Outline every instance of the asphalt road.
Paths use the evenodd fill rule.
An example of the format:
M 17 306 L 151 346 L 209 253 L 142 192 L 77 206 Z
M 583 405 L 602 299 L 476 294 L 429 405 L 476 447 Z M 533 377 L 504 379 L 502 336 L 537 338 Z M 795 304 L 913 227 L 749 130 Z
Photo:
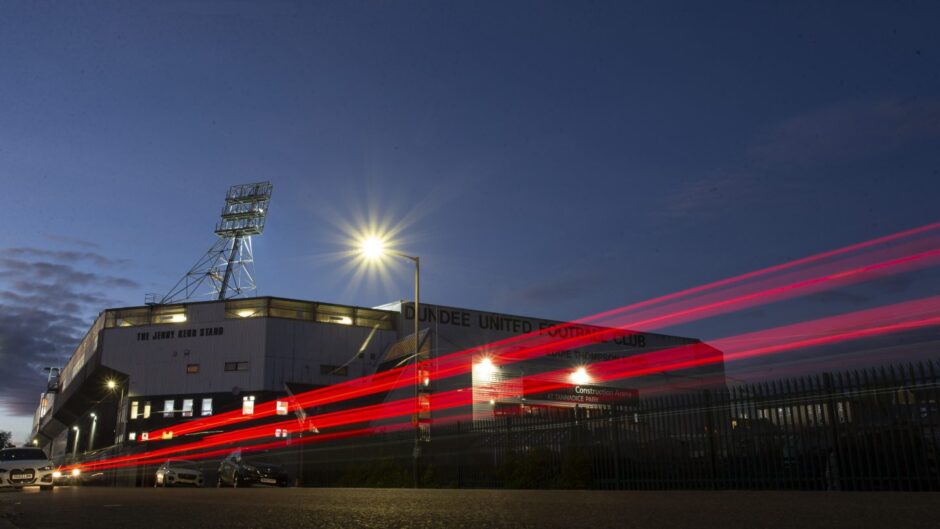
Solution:
M 940 528 L 940 494 L 920 493 L 722 492 L 654 492 L 530 491 L 372 489 L 155 489 L 64 487 L 51 492 L 27 491 L 0 492 L 0 529 L 174 527 L 280 529 L 305 528 L 565 528 L 582 527 L 594 529 L 745 528 L 775 529 L 850 528 Z

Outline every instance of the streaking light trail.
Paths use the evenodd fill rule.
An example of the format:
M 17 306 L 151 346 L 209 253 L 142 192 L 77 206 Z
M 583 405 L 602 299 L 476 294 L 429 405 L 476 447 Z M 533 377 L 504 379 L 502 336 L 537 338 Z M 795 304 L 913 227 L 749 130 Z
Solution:
M 696 294 L 785 270 L 790 270 L 799 265 L 813 264 L 801 274 L 811 274 L 801 279 L 792 273 L 686 301 L 678 301 L 654 308 L 643 307 L 680 297 L 674 294 L 581 319 L 579 323 L 566 323 L 447 355 L 418 364 L 418 369 L 427 370 L 431 379 L 437 380 L 465 373 L 470 369 L 469 359 L 477 355 L 488 355 L 495 364 L 503 365 L 577 347 L 603 342 L 635 333 L 631 328 L 640 328 L 647 331 L 714 316 L 846 285 L 884 275 L 904 272 L 940 263 L 940 249 L 934 237 L 895 244 L 880 252 L 890 259 L 860 265 L 869 255 L 848 255 L 844 261 L 821 262 L 854 251 L 872 248 L 877 242 L 865 243 L 747 274 L 682 292 Z M 415 365 L 409 365 L 297 395 L 293 403 L 294 408 L 308 408 L 392 390 L 413 383 Z M 249 416 L 243 415 L 237 410 L 151 432 L 148 439 L 158 440 L 169 430 L 178 436 L 271 416 L 276 413 L 276 401 L 255 404 L 255 413 Z M 939 224 L 902 233 L 919 234 L 939 228 Z M 898 241 L 903 235 L 896 234 L 875 241 Z M 839 268 L 849 263 L 853 268 Z
M 721 347 L 724 353 L 701 342 L 592 364 L 589 377 L 597 381 L 610 381 L 762 356 L 808 347 L 823 345 L 921 328 L 940 324 L 940 295 L 928 298 L 745 334 L 716 340 L 711 343 Z M 127 463 L 197 451 L 230 444 L 247 442 L 270 436 L 274 428 L 297 432 L 305 428 L 293 419 L 209 436 L 198 442 L 151 451 L 147 453 L 85 464 L 85 468 L 94 469 L 120 463 Z M 399 400 L 319 415 L 312 418 L 321 430 L 409 415 L 417 412 L 417 404 L 411 397 Z M 570 368 L 515 379 L 526 395 L 538 394 L 570 386 Z M 434 394 L 431 400 L 431 411 L 440 411 L 472 404 L 472 393 L 463 388 Z M 881 321 L 882 325 L 871 325 L 876 321 Z

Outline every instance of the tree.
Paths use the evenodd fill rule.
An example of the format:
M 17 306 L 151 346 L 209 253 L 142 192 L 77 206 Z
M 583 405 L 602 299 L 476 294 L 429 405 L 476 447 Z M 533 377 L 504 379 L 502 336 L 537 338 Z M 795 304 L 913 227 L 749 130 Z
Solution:
M 0 448 L 4 448 L 11 447 L 15 446 L 12 440 L 13 434 L 9 431 L 0 431 Z

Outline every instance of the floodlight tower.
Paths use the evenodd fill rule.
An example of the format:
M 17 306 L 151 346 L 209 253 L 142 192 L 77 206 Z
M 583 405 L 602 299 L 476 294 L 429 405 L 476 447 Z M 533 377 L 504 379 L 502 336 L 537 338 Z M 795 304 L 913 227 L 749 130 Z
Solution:
M 252 244 L 251 235 L 260 235 L 263 231 L 273 186 L 269 181 L 231 186 L 228 190 L 220 221 L 216 226 L 215 231 L 219 238 L 207 252 L 159 303 L 173 303 L 201 296 L 210 296 L 220 300 L 236 297 L 255 289 Z M 212 289 L 205 288 L 207 278 Z

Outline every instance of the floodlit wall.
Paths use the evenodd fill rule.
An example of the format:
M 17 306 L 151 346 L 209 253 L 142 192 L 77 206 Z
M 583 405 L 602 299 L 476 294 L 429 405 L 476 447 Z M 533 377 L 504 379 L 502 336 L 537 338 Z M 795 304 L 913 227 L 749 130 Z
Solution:
M 249 391 L 283 391 L 285 382 L 326 385 L 371 373 L 380 354 L 395 338 L 392 315 L 374 310 L 272 298 L 254 298 L 222 302 L 156 307 L 147 315 L 148 307 L 113 311 L 112 326 L 104 331 L 102 365 L 129 375 L 129 396 Z
M 720 353 L 695 339 L 654 333 L 636 332 L 604 342 L 561 350 L 536 358 L 482 371 L 471 367 L 489 353 L 480 349 L 467 359 L 469 369 L 463 374 L 442 380 L 432 380 L 430 384 L 432 407 L 434 399 L 433 394 L 469 387 L 472 392 L 472 420 L 487 420 L 520 404 L 590 408 L 598 395 L 620 401 L 686 391 L 691 388 L 724 388 L 724 364 L 720 361 L 696 367 L 598 383 L 590 379 L 592 364 L 680 347 L 689 358 Z M 563 322 L 421 303 L 419 309 L 422 334 L 429 333 L 426 343 L 432 360 L 453 353 L 470 350 L 528 333 L 545 329 L 550 338 L 559 340 L 600 329 L 581 326 L 553 331 L 548 329 Z M 556 371 L 572 373 L 579 368 L 584 368 L 587 379 L 581 384 L 572 383 L 570 388 L 550 394 L 523 395 L 524 389 L 516 380 L 520 377 Z M 408 336 L 414 329 L 414 309 L 411 303 L 395 303 L 380 308 L 398 311 L 398 327 L 403 338 Z M 414 395 L 414 387 L 408 386 L 390 393 L 386 400 L 404 399 Z M 450 416 L 468 417 L 467 409 L 452 409 L 434 412 L 434 417 L 440 419 Z M 414 342 L 409 339 L 388 352 L 410 353 Z M 393 363 L 386 358 L 381 367 L 388 368 Z

